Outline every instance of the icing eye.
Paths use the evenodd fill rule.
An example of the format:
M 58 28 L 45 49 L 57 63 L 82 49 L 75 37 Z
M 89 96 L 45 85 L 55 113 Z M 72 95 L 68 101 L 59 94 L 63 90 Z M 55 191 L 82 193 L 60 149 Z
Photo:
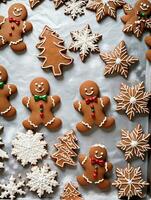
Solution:
M 103 152 L 99 153 L 102 155 L 103 155 Z
M 146 5 L 147 4 L 143 4 L 144 8 Z
M 93 87 L 90 88 L 93 92 L 94 88 Z
M 35 86 L 38 86 L 38 83 L 35 83 Z
M 87 88 L 83 89 L 87 92 Z
M 140 4 L 143 5 L 143 3 Z
M 42 83 L 41 81 L 41 85 L 44 85 L 43 81 Z
M 2 74 L 1 70 L 0 73 L 1 74 Z
M 147 8 L 149 8 L 149 5 L 147 5 Z
M 98 151 L 95 151 L 96 154 L 98 154 Z

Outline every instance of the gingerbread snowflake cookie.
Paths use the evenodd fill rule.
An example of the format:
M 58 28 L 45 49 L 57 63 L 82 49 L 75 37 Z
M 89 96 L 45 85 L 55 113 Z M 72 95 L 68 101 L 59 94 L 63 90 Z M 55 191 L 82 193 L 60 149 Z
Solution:
M 116 146 L 125 152 L 125 159 L 127 160 L 131 159 L 135 157 L 138 157 L 144 160 L 145 154 L 150 148 L 149 142 L 150 136 L 150 134 L 145 134 L 144 135 L 143 130 L 140 124 L 138 124 L 136 128 L 131 132 L 130 132 L 127 130 L 121 130 L 121 141 Z
M 99 187 L 97 188 L 104 190 L 109 188 L 110 186 L 110 181 L 106 178 L 105 177 L 107 173 L 112 171 L 112 167 L 113 167 L 111 163 L 107 162 L 107 151 L 104 145 L 96 144 L 97 145 L 93 145 L 90 149 L 89 154 L 88 156 L 81 154 L 79 156 L 79 161 L 81 165 L 84 169 L 84 171 L 83 175 L 77 177 L 77 180 L 79 184 L 83 186 L 87 186 L 90 184 L 95 184 Z
M 27 129 L 33 130 L 37 129 L 40 125 L 43 125 L 50 130 L 55 130 L 61 127 L 62 121 L 58 118 L 53 115 L 52 110 L 53 109 L 58 105 L 60 104 L 60 97 L 58 96 L 49 96 L 50 88 L 50 86 L 48 82 L 45 78 L 39 77 L 33 80 L 30 85 L 30 90 L 32 94 L 32 96 L 30 97 L 24 97 L 22 101 L 23 105 L 25 105 L 31 112 L 31 113 L 30 117 L 26 120 L 23 121 L 23 126 Z
M 94 53 L 98 53 L 100 52 L 99 47 L 97 43 L 101 40 L 102 36 L 101 34 L 97 33 L 92 33 L 92 31 L 89 25 L 86 25 L 83 29 L 72 32 L 71 31 L 71 36 L 73 40 L 69 48 L 69 50 L 75 52 L 79 51 L 80 52 L 79 54 L 82 61 L 83 62 L 85 61 L 90 53 L 90 52 Z
M 145 87 L 143 82 L 140 83 L 134 86 L 130 87 L 127 85 L 123 83 L 121 84 L 120 93 L 118 96 L 114 97 L 115 101 L 117 102 L 117 106 L 116 110 L 119 111 L 125 111 L 125 112 L 130 120 L 132 120 L 135 116 L 137 114 L 148 114 L 149 112 L 148 106 L 148 102 L 151 96 L 151 93 L 147 92 L 145 92 Z
M 8 199 L 12 200 L 16 199 L 17 196 L 25 195 L 25 193 L 24 188 L 25 184 L 23 180 L 21 180 L 21 178 L 18 174 L 18 176 L 16 179 L 12 174 L 9 179 L 8 183 L 0 183 L 0 199 Z
M 70 66 L 73 62 L 73 59 L 70 57 L 66 55 L 66 53 L 67 49 L 64 46 L 64 41 L 59 36 L 57 33 L 47 26 L 45 26 L 39 38 L 40 38 L 40 42 L 36 46 L 41 52 L 38 57 L 39 59 L 43 61 L 42 68 L 43 69 L 51 69 L 54 76 L 61 76 L 62 74 L 62 67 L 66 67 Z
M 8 76 L 8 74 L 5 68 L 1 65 L 0 66 L 0 103 L 1 101 L 0 106 L 0 115 L 4 117 L 5 118 L 10 118 L 16 115 L 16 109 L 10 104 L 9 100 L 10 96 L 14 95 L 13 94 L 17 93 L 17 89 L 16 85 L 12 84 L 7 84 Z
M 121 19 L 122 21 L 125 25 L 123 29 L 123 32 L 128 33 L 133 33 L 137 38 L 141 37 L 145 29 L 151 30 L 151 2 L 148 0 L 138 0 L 135 5 L 134 8 L 131 5 L 127 4 L 124 7 L 125 14 Z
M 150 36 L 146 36 L 145 38 L 145 42 L 148 46 L 150 49 L 148 50 L 147 50 L 146 54 L 146 58 L 149 59 L 147 60 L 151 62 L 151 35 Z
M 111 184 L 114 186 L 119 190 L 118 194 L 119 198 L 127 197 L 128 199 L 129 200 L 133 197 L 138 197 L 143 198 L 143 188 L 148 185 L 150 184 L 143 180 L 142 176 L 142 172 L 140 167 L 135 168 L 131 166 L 128 164 L 126 168 L 122 169 L 118 168 L 116 169 L 116 173 L 117 179 Z
M 3 170 L 4 168 L 3 160 L 4 162 L 4 160 L 9 158 L 7 153 L 2 149 L 4 146 L 4 144 L 1 137 L 0 138 L 0 173 L 2 168 Z
M 131 67 L 131 65 L 136 63 L 139 60 L 133 56 L 130 56 L 128 53 L 125 42 L 123 41 L 122 40 L 116 48 L 115 48 L 113 52 L 107 53 L 101 53 L 100 56 L 102 59 L 106 64 L 105 68 L 104 75 L 111 75 L 115 73 L 117 73 L 125 77 L 126 78 L 128 77 L 129 67 Z
M 14 51 L 16 52 L 20 52 L 26 50 L 26 45 L 23 41 L 23 34 L 24 34 L 32 30 L 32 24 L 29 22 L 25 21 L 25 20 L 27 17 L 27 11 L 24 5 L 19 3 L 15 3 L 9 8 L 8 13 L 8 17 L 6 18 L 2 16 L 0 16 L 0 48 L 7 44 L 9 44 L 10 48 Z
M 56 179 L 57 177 L 57 172 L 51 170 L 49 165 L 45 164 L 41 167 L 35 166 L 31 168 L 31 172 L 27 173 L 27 180 L 28 180 L 26 185 L 30 188 L 30 191 L 37 192 L 38 196 L 41 198 L 44 194 L 45 193 L 49 194 L 53 193 L 53 188 L 59 185 Z
M 116 17 L 116 11 L 118 8 L 122 8 L 123 6 L 124 4 L 125 6 L 125 1 L 123 0 L 89 0 L 88 4 L 87 4 L 86 8 L 92 11 L 96 12 L 96 20 L 99 22 L 104 18 L 107 16 L 109 16 L 115 19 Z
M 77 152 L 76 152 L 79 148 L 78 144 L 77 143 L 77 139 L 75 134 L 73 130 L 70 130 L 72 131 L 68 131 L 64 136 L 58 138 L 60 142 L 54 145 L 57 150 L 56 152 L 51 155 L 52 159 L 55 160 L 56 165 L 62 168 L 66 165 L 75 166 L 76 164 L 74 158 L 78 157 L 77 156 Z
M 76 125 L 77 130 L 83 133 L 88 131 L 91 130 L 94 125 L 98 126 L 100 128 L 109 128 L 115 124 L 115 121 L 113 117 L 107 117 L 105 114 L 104 109 L 110 104 L 110 100 L 107 96 L 101 97 L 99 97 L 99 88 L 97 84 L 93 81 L 88 80 L 83 83 L 82 84 L 80 87 L 80 95 L 82 96 L 83 100 L 78 101 L 74 102 L 74 108 L 79 112 L 83 114 L 83 120 Z
M 64 188 L 64 191 L 61 195 L 60 200 L 84 200 L 82 196 L 78 190 L 78 186 L 77 188 L 73 183 L 67 183 Z
M 21 161 L 21 164 L 24 166 L 28 164 L 29 163 L 33 165 L 34 165 L 39 161 L 37 160 L 42 160 L 42 158 L 48 154 L 47 150 L 46 149 L 47 144 L 46 141 L 45 141 L 42 133 L 34 133 L 30 130 L 29 130 L 25 133 L 18 133 L 16 137 L 12 142 L 12 147 L 13 145 L 12 151 L 12 155 L 16 156 L 18 161 Z

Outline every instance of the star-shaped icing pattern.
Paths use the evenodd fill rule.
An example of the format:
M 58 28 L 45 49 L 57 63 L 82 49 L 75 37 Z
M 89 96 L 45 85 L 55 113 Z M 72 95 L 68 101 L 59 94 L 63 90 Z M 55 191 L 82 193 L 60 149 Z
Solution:
M 89 25 L 86 25 L 83 29 L 72 32 L 71 31 L 71 36 L 73 40 L 69 48 L 69 50 L 75 52 L 79 51 L 80 53 L 80 57 L 82 61 L 83 62 L 84 62 L 90 53 L 90 52 L 94 53 L 98 53 L 100 52 L 99 47 L 97 43 L 99 42 L 102 37 L 102 35 L 98 33 L 92 33 L 92 31 Z
M 142 198 L 143 196 L 143 191 L 142 191 L 145 186 L 150 185 L 145 181 L 143 180 L 142 175 L 141 169 L 140 167 L 136 168 L 132 167 L 129 163 L 126 168 L 122 169 L 123 168 L 118 168 L 116 169 L 116 173 L 117 179 L 111 184 L 114 186 L 119 189 L 118 194 L 119 198 L 125 197 L 129 200 L 133 197 L 138 197 Z
M 102 59 L 106 64 L 105 68 L 104 75 L 110 75 L 116 73 L 117 73 L 125 77 L 126 78 L 128 77 L 129 67 L 132 67 L 130 66 L 138 61 L 138 59 L 133 56 L 130 56 L 128 53 L 125 42 L 123 41 L 122 40 L 116 48 L 115 48 L 113 52 L 105 53 L 101 53 L 100 56 Z
M 125 111 L 125 112 L 130 120 L 132 120 L 135 116 L 137 114 L 147 114 L 149 113 L 148 104 L 149 98 L 150 100 L 151 93 L 147 92 L 145 92 L 145 87 L 143 82 L 140 83 L 134 86 L 130 87 L 127 85 L 123 83 L 121 84 L 120 93 L 118 96 L 114 97 L 115 101 L 117 102 L 117 106 L 116 110 L 119 111 Z
M 143 130 L 140 124 L 138 124 L 136 128 L 131 132 L 130 132 L 127 130 L 121 130 L 121 141 L 117 144 L 117 148 L 118 147 L 125 152 L 125 159 L 128 160 L 133 158 L 134 157 L 138 157 L 144 160 L 145 154 L 150 148 L 149 142 L 150 134 L 144 134 Z
M 92 11 L 96 12 L 96 19 L 99 23 L 105 16 L 109 16 L 115 19 L 116 17 L 116 10 L 121 7 L 123 7 L 124 4 L 125 6 L 125 1 L 123 0 L 89 0 L 88 4 L 87 4 L 86 8 Z

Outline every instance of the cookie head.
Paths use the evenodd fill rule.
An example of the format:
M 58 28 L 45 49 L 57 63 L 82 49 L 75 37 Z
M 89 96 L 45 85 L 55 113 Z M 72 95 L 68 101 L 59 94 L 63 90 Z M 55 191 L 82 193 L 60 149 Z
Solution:
M 85 99 L 86 98 L 88 98 L 96 96 L 96 97 L 99 96 L 99 88 L 97 84 L 93 81 L 87 80 L 89 81 L 86 81 L 83 83 L 82 84 L 80 87 L 80 92 L 81 96 Z
M 4 67 L 0 65 L 0 82 L 7 82 L 8 76 L 8 74 L 5 68 Z
M 91 158 L 100 159 L 105 161 L 107 158 L 107 153 L 106 149 L 104 145 L 97 144 L 95 145 L 94 145 L 90 148 L 89 155 Z
M 147 15 L 148 17 L 151 13 L 151 3 L 147 0 L 140 0 L 142 1 L 138 1 L 137 6 L 138 11 L 142 16 L 143 18 L 143 14 L 145 17 Z
M 17 18 L 18 19 L 22 20 L 26 19 L 27 15 L 27 11 L 24 5 L 19 3 L 16 3 L 14 4 L 9 8 L 8 13 L 9 17 Z
M 45 79 L 41 77 L 37 77 L 39 78 L 35 78 L 31 83 L 30 86 L 30 90 L 33 96 L 34 95 L 38 95 L 42 96 L 40 95 L 45 95 L 49 94 L 50 87 L 48 81 Z

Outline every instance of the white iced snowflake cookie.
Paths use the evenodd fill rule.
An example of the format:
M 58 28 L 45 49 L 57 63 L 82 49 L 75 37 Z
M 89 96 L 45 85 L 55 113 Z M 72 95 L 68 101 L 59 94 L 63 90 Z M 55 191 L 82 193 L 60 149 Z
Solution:
M 29 163 L 33 165 L 37 163 L 39 161 L 37 160 L 42 160 L 42 158 L 48 154 L 47 150 L 46 149 L 47 144 L 46 141 L 45 141 L 42 133 L 34 133 L 30 130 L 29 130 L 25 133 L 18 133 L 16 137 L 12 142 L 12 155 L 16 156 L 18 161 L 21 161 L 21 164 L 24 166 Z
M 4 144 L 1 137 L 0 138 L 0 173 L 2 168 L 3 170 L 4 168 L 3 160 L 6 159 L 8 159 L 9 158 L 7 153 L 3 150 L 2 149 L 4 145 Z M 2 127 L 1 127 L 0 131 L 4 128 Z
M 16 195 L 25 195 L 25 190 L 24 192 L 23 188 L 25 185 L 23 180 L 20 179 L 20 177 L 19 178 L 20 180 L 17 181 L 16 178 L 15 179 L 13 175 L 11 175 L 9 179 L 8 183 L 2 184 L 1 182 L 0 185 L 0 199 L 9 199 L 13 200 L 16 199 Z
M 31 172 L 27 173 L 27 178 L 28 180 L 26 185 L 30 188 L 30 192 L 31 191 L 37 192 L 38 196 L 41 197 L 46 193 L 50 194 L 53 193 L 53 187 L 55 187 L 59 185 L 57 181 L 56 180 L 57 176 L 57 172 L 55 171 L 51 171 L 51 170 L 49 166 L 50 165 L 44 164 L 41 168 L 37 166 L 35 166 L 31 168 Z

